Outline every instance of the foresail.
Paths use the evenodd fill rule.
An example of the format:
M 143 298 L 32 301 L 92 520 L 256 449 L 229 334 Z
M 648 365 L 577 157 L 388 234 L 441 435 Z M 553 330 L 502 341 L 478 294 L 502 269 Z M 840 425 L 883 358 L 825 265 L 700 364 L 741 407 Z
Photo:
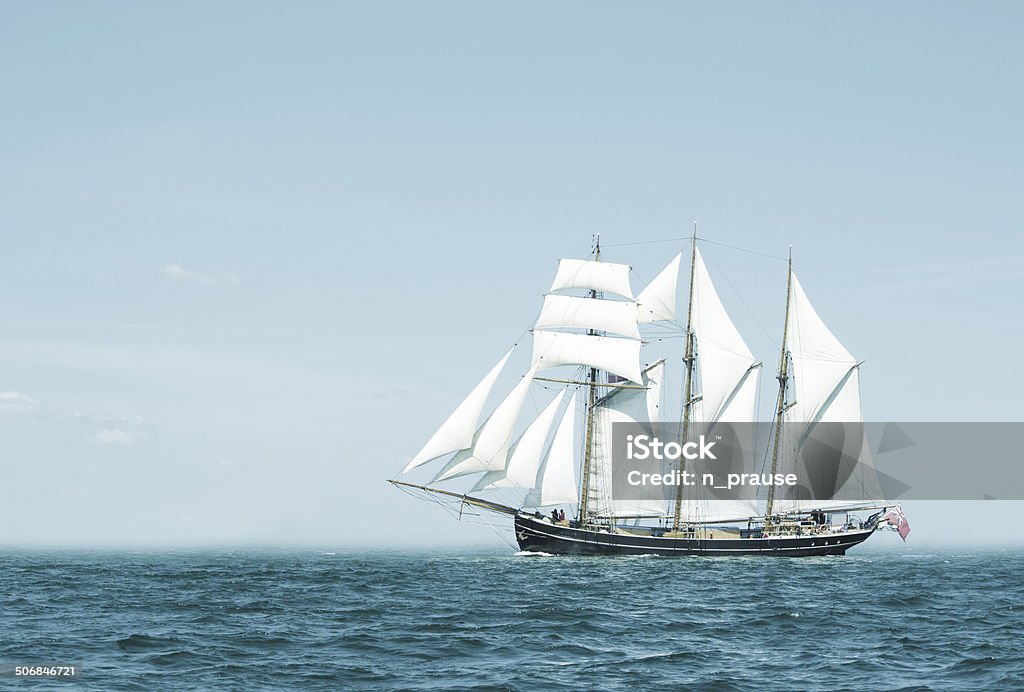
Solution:
M 639 424 L 650 432 L 650 426 L 661 421 L 662 390 L 665 368 L 663 359 L 643 370 L 642 377 L 644 389 L 632 388 L 615 388 L 596 403 L 594 414 L 593 446 L 587 511 L 589 515 L 607 517 L 666 516 L 667 506 L 663 500 L 638 500 L 614 499 L 611 486 L 613 456 L 612 439 L 615 423 Z
M 503 369 L 512 352 L 511 348 L 501 360 L 497 363 L 454 411 L 404 469 L 403 473 L 444 455 L 467 448 L 472 444 L 482 411 L 495 382 Z

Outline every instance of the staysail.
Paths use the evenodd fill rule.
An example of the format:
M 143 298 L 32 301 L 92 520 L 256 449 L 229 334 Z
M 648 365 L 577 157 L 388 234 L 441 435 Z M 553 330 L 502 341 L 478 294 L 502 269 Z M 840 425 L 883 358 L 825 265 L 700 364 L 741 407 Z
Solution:
M 543 410 L 518 439 L 511 449 L 506 468 L 485 473 L 470 492 L 502 488 L 519 488 L 528 489 L 533 487 L 543 458 L 545 445 L 568 390 L 563 388 Z
M 481 414 L 487 399 L 495 383 L 514 349 L 510 349 L 454 411 L 404 469 L 403 473 L 442 456 L 467 448 L 472 444 L 474 433 L 477 428 Z
M 533 488 L 524 502 L 525 507 L 541 507 L 565 504 L 574 504 L 578 502 L 577 484 L 575 477 L 576 446 L 575 441 L 576 413 L 578 394 L 574 394 L 562 417 L 552 442 L 537 474 Z
M 507 462 L 508 451 L 512 440 L 514 426 L 518 418 L 536 369 L 531 368 L 474 435 L 472 445 L 456 454 L 435 477 L 434 481 L 442 481 L 477 472 L 503 469 Z
M 638 318 L 641 323 L 660 321 L 674 321 L 676 317 L 676 303 L 678 278 L 682 254 L 680 253 L 659 273 L 637 297 L 636 301 L 638 308 Z

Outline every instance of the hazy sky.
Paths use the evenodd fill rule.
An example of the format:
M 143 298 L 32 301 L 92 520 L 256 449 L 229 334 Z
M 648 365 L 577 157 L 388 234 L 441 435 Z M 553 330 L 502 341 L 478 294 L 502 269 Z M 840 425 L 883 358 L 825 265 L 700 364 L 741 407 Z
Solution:
M 867 420 L 1024 420 L 1019 378 L 1024 250 L 1020 212 L 1024 167 L 1023 6 L 1019 3 L 531 3 L 33 3 L 0 6 L 0 465 L 7 491 L 0 506 L 0 544 L 288 542 L 391 544 L 494 542 L 483 529 L 466 528 L 385 485 L 534 317 L 559 257 L 583 257 L 600 231 L 608 260 L 633 264 L 638 287 L 682 247 L 678 244 L 614 245 L 687 235 L 694 218 L 707 238 L 780 256 L 792 242 L 801 283 L 840 339 L 865 362 L 861 380 Z M 726 303 L 755 352 L 772 367 L 782 320 L 784 264 L 710 245 L 705 252 Z M 966 541 L 974 529 L 952 527 L 949 504 L 908 508 L 915 541 L 938 540 L 947 529 Z M 1011 516 L 1015 502 L 970 505 L 978 523 Z

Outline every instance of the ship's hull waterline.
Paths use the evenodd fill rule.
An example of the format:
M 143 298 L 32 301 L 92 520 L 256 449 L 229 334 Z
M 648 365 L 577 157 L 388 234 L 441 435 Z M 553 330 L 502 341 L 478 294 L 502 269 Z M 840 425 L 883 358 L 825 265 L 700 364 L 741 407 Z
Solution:
M 861 543 L 873 533 L 874 529 L 859 529 L 838 533 L 816 534 L 796 536 L 776 536 L 764 538 L 692 538 L 660 537 L 575 528 L 556 524 L 527 515 L 520 514 L 515 517 L 515 533 L 520 549 L 524 551 L 574 555 L 640 555 L 651 554 L 665 556 L 733 556 L 756 555 L 787 557 L 797 557 L 831 555 L 844 555 L 847 550 Z

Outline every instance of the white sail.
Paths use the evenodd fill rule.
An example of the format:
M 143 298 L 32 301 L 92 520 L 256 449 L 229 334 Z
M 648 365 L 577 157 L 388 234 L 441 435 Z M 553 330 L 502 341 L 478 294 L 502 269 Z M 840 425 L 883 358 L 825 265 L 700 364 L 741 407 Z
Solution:
M 800 477 L 812 485 L 828 489 L 833 483 L 840 486 L 829 500 L 806 499 L 807 493 L 797 494 L 787 490 L 775 503 L 773 511 L 781 513 L 836 509 L 866 504 L 883 497 L 863 435 L 859 380 L 859 361 L 851 355 L 821 320 L 796 277 L 792 274 L 786 349 L 790 355 L 790 406 L 783 415 L 784 437 L 780 471 L 798 470 Z M 851 425 L 828 427 L 830 423 Z
M 501 403 L 478 431 L 470 448 L 461 451 L 453 457 L 437 475 L 433 480 L 442 481 L 477 472 L 498 470 L 505 467 L 514 427 L 519 415 L 536 369 L 532 369 L 528 372 Z
M 760 516 L 756 502 L 746 499 L 708 499 L 699 498 L 684 500 L 681 513 L 681 522 L 702 523 L 713 523 L 745 520 Z
M 751 394 L 756 396 L 759 364 L 734 325 L 723 305 L 712 282 L 706 266 L 698 249 L 695 256 L 692 308 L 692 326 L 695 336 L 700 378 L 701 398 L 693 419 L 709 424 L 719 420 L 734 422 L 753 422 L 755 413 L 755 399 Z
M 814 420 L 852 422 L 861 420 L 859 393 L 841 392 L 852 379 L 858 362 L 834 336 L 815 311 L 794 273 L 792 278 L 786 348 L 791 354 L 792 381 L 791 398 L 793 405 L 788 413 L 788 421 L 810 422 Z
M 714 463 L 719 464 L 718 472 L 722 473 L 721 464 L 728 463 L 728 470 L 740 473 L 758 472 L 757 462 L 754 418 L 760 368 L 751 368 L 738 385 L 732 398 L 719 417 L 711 421 L 701 420 L 700 401 L 694 405 L 690 439 L 702 434 L 716 438 L 727 435 L 730 443 L 726 448 L 731 449 L 736 456 L 736 463 L 731 462 L 719 452 L 719 459 Z M 755 488 L 742 487 L 732 492 L 706 488 L 699 484 L 684 489 L 684 501 L 680 510 L 684 522 L 720 522 L 745 519 L 759 515 Z M 731 494 L 727 499 L 722 497 L 723 492 Z M 732 426 L 726 423 L 739 423 Z
M 550 290 L 553 294 L 561 291 L 577 289 L 591 290 L 618 295 L 633 300 L 633 295 L 629 280 L 630 267 L 626 265 L 586 260 L 562 259 Z
M 756 360 L 727 313 L 715 288 L 700 252 L 695 250 L 691 324 L 694 333 L 700 389 L 700 398 L 692 404 L 690 438 L 694 439 L 701 434 L 712 436 L 729 435 L 729 449 L 735 450 L 735 458 L 727 462 L 723 457 L 718 464 L 730 463 L 729 470 L 742 473 L 757 471 L 749 466 L 754 460 L 754 425 L 761 362 Z M 758 515 L 756 490 L 744 488 L 723 499 L 721 489 L 706 488 L 698 484 L 684 490 L 684 500 L 681 510 L 682 520 L 690 522 L 717 522 L 744 519 Z M 750 424 L 733 426 L 719 425 L 726 423 Z
M 542 370 L 563 365 L 583 365 L 603 370 L 639 383 L 641 379 L 639 364 L 641 342 L 636 340 L 536 330 L 533 335 L 533 351 L 532 366 L 538 370 Z
M 488 471 L 470 491 L 512 487 L 528 489 L 533 487 L 543 456 L 544 448 L 560 407 L 568 390 L 563 388 L 530 425 L 511 448 L 507 465 L 504 470 Z
M 577 393 L 571 400 L 560 422 L 551 445 L 537 474 L 533 489 L 526 498 L 523 506 L 540 507 L 563 504 L 576 504 L 578 500 L 577 484 L 574 471 L 576 456 L 575 434 L 577 398 Z
M 404 469 L 403 473 L 444 455 L 467 448 L 472 444 L 474 433 L 479 423 L 480 416 L 487 399 L 496 381 L 512 352 L 511 348 L 501 360 L 497 363 L 454 411 Z
M 638 326 L 636 305 L 631 302 L 604 300 L 558 295 L 545 295 L 541 313 L 534 327 L 538 329 L 567 328 L 593 329 L 636 339 L 640 338 Z
M 642 376 L 645 389 L 631 388 L 619 388 L 613 390 L 597 402 L 594 413 L 593 447 L 591 461 L 590 493 L 588 499 L 588 514 L 607 517 L 665 516 L 668 508 L 663 499 L 632 500 L 622 499 L 613 499 L 611 490 L 612 468 L 612 435 L 616 422 L 641 425 L 650 432 L 650 425 L 661 421 L 662 384 L 665 370 L 665 363 L 663 359 L 643 370 Z
M 676 303 L 678 279 L 682 254 L 680 253 L 643 289 L 637 297 L 638 315 L 639 322 L 644 323 L 658 321 L 674 321 L 676 317 Z

